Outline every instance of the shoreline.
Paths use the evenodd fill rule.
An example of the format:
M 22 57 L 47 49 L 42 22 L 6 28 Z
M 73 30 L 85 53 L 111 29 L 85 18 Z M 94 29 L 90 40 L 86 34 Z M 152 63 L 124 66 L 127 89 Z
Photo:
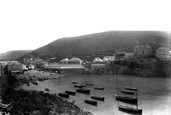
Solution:
M 37 75 L 37 73 L 36 71 L 30 71 L 33 73 L 25 72 L 23 76 L 22 74 L 18 76 L 8 76 L 6 80 L 9 79 L 9 78 L 14 80 L 15 84 L 12 86 L 9 85 L 8 89 L 4 92 L 6 92 L 4 96 L 3 94 L 3 103 L 8 103 L 13 102 L 9 110 L 8 111 L 11 115 L 15 115 L 32 114 L 41 113 L 41 115 L 58 115 L 62 114 L 71 115 L 69 114 L 78 115 L 92 115 L 92 113 L 88 111 L 86 111 L 80 108 L 72 102 L 69 101 L 60 97 L 55 94 L 50 93 L 43 91 L 28 90 L 22 89 L 15 89 L 15 87 L 20 87 L 21 80 L 17 80 L 22 77 L 23 77 L 28 80 L 30 77 L 28 76 L 36 76 L 34 77 L 37 81 L 39 77 L 43 78 L 47 78 L 50 80 L 62 77 L 62 75 L 53 74 L 48 72 L 41 72 L 44 73 L 37 76 L 33 74 L 36 72 Z

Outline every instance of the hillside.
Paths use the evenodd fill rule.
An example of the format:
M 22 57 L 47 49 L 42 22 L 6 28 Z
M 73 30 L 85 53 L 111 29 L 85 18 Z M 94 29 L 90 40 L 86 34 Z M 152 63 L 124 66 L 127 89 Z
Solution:
M 119 51 L 123 51 L 132 52 L 134 47 L 137 45 L 137 40 L 139 44 L 148 44 L 153 47 L 153 51 L 154 53 L 157 47 L 168 45 L 169 42 L 167 38 L 169 38 L 168 37 L 167 33 L 163 32 L 151 31 L 108 31 L 110 32 L 105 32 L 92 34 L 80 36 L 75 37 L 65 38 L 58 39 L 46 45 L 31 52 L 34 56 L 37 56 L 38 55 L 42 57 L 43 56 L 54 57 L 67 57 L 71 55 L 87 55 L 92 54 L 98 51 L 113 50 Z M 23 57 L 19 58 L 22 59 Z
M 0 54 L 0 60 L 10 61 L 11 60 L 15 60 L 20 57 L 32 51 L 33 50 L 14 50 L 16 51 L 11 51 Z

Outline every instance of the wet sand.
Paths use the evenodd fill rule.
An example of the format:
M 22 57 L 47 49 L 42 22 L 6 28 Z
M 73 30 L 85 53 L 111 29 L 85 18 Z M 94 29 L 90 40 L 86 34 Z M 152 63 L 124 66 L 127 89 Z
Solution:
M 76 105 L 84 110 L 86 110 L 90 111 L 95 115 L 127 115 L 129 114 L 118 111 L 117 105 L 118 107 L 118 102 L 115 100 L 114 96 L 117 95 L 118 89 L 121 89 L 125 87 L 129 87 L 131 82 L 132 87 L 135 87 L 139 89 L 138 95 L 140 104 L 139 103 L 139 107 L 143 109 L 143 115 L 170 115 L 171 111 L 171 78 L 144 78 L 136 76 L 111 75 L 88 75 L 80 74 L 76 75 L 69 75 L 57 77 L 59 75 L 56 75 L 57 79 L 53 79 L 44 81 L 37 81 L 39 85 L 35 85 L 31 84 L 28 87 L 25 83 L 22 87 L 22 88 L 30 90 L 33 90 L 44 91 L 44 89 L 48 87 L 50 89 L 49 93 L 56 93 L 63 92 L 66 90 L 76 91 L 75 90 L 74 84 L 70 82 L 75 81 L 79 84 L 85 85 L 87 79 L 87 83 L 93 83 L 94 86 L 101 86 L 105 88 L 105 91 L 95 90 L 92 85 L 87 87 L 91 90 L 91 95 L 95 95 L 104 96 L 105 98 L 105 102 L 98 101 L 98 105 L 97 107 L 83 103 L 85 99 L 90 99 L 90 95 L 86 95 L 78 93 L 74 96 L 70 96 L 69 102 L 70 101 L 75 101 Z M 39 73 L 34 72 L 38 75 L 41 73 Z M 123 103 L 119 103 L 120 104 L 124 105 Z

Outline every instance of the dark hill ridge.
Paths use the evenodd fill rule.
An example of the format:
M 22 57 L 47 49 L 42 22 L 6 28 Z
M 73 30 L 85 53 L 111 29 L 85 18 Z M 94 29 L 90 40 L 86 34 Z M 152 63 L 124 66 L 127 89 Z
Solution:
M 110 32 L 105 32 L 92 34 L 80 36 L 75 37 L 65 38 L 58 39 L 46 45 L 31 52 L 34 56 L 41 55 L 45 55 L 51 57 L 59 57 L 57 56 L 63 57 L 67 57 L 71 55 L 81 55 L 92 54 L 98 51 L 112 50 L 121 51 L 133 52 L 134 47 L 137 45 L 137 40 L 139 44 L 148 44 L 153 47 L 153 52 L 155 53 L 156 48 L 161 47 L 159 46 L 164 46 L 169 44 L 168 34 L 166 32 L 154 31 L 108 31 Z M 20 58 L 20 59 L 21 60 L 23 57 Z
M 33 50 L 16 50 L 14 51 L 10 51 L 0 54 L 0 60 L 10 61 L 11 60 L 15 60 L 20 57 L 26 54 L 27 54 Z

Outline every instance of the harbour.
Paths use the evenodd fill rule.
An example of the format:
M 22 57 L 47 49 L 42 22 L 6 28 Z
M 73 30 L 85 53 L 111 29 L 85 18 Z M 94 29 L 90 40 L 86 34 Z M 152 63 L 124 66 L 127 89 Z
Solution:
M 52 89 L 47 93 L 53 93 L 57 94 L 61 92 L 65 92 L 66 90 L 75 92 L 77 90 L 74 86 L 71 81 L 75 81 L 79 84 L 84 85 L 86 84 L 85 80 L 85 76 L 87 78 L 87 82 L 92 82 L 93 86 L 104 87 L 105 90 L 97 90 L 95 89 L 91 86 L 87 86 L 90 90 L 90 95 L 86 95 L 81 93 L 76 93 L 75 97 L 71 95 L 68 100 L 75 103 L 77 106 L 84 110 L 85 110 L 89 111 L 93 113 L 93 115 L 115 115 L 113 114 L 121 115 L 125 115 L 129 114 L 118 110 L 118 106 L 117 108 L 118 103 L 115 99 L 115 94 L 116 96 L 118 88 L 121 89 L 125 88 L 126 87 L 130 85 L 129 84 L 130 78 L 134 87 L 138 88 L 139 92 L 138 93 L 138 97 L 140 101 L 141 102 L 139 106 L 144 109 L 143 110 L 143 115 L 162 115 L 160 114 L 168 115 L 171 111 L 170 107 L 171 103 L 171 96 L 170 98 L 171 92 L 171 78 L 157 78 L 141 77 L 137 76 L 121 75 L 95 75 L 79 74 L 66 75 L 68 74 L 65 75 L 56 79 L 51 79 L 44 81 L 37 81 L 38 85 L 29 84 L 31 85 L 29 87 L 25 84 L 20 87 L 20 88 L 28 90 L 44 91 L 45 87 L 46 88 Z M 105 102 L 101 101 L 97 101 L 97 106 L 93 106 L 85 103 L 83 102 L 87 99 L 91 99 L 91 95 L 101 96 L 105 98 Z M 112 79 L 118 79 L 116 80 L 110 80 Z

